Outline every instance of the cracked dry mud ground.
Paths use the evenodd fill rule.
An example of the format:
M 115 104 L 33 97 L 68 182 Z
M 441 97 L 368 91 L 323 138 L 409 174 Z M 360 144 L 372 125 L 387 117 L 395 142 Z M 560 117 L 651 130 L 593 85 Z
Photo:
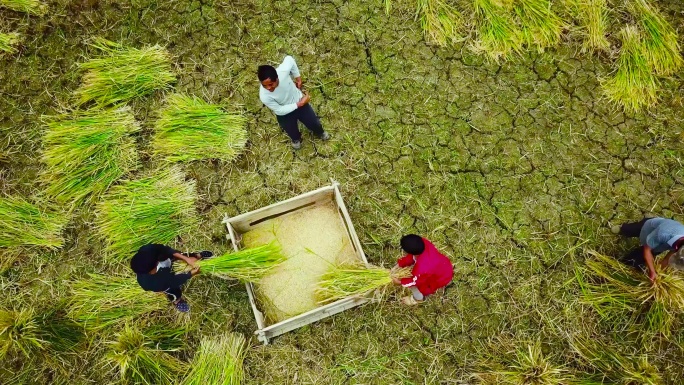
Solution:
M 593 317 L 563 311 L 576 294 L 569 281 L 585 247 L 616 254 L 627 247 L 610 235 L 605 225 L 641 217 L 646 211 L 681 219 L 684 201 L 682 166 L 682 84 L 680 76 L 665 81 L 660 104 L 649 113 L 627 116 L 602 99 L 598 79 L 609 75 L 607 60 L 581 54 L 571 44 L 543 54 L 532 53 L 500 65 L 489 64 L 463 46 L 444 49 L 426 44 L 409 7 L 385 16 L 380 2 L 312 1 L 303 2 L 233 1 L 55 1 L 50 2 L 51 11 L 43 20 L 1 10 L 0 28 L 18 30 L 28 36 L 20 55 L 0 60 L 0 123 L 2 144 L 17 152 L 2 165 L 0 186 L 4 192 L 35 192 L 41 115 L 56 113 L 79 83 L 75 65 L 88 55 L 87 40 L 98 35 L 133 46 L 157 43 L 168 47 L 178 66 L 178 89 L 229 106 L 242 105 L 250 120 L 248 151 L 235 164 L 197 163 L 188 168 L 189 175 L 197 179 L 203 225 L 197 244 L 220 243 L 225 234 L 218 219 L 264 206 L 337 180 L 370 262 L 389 266 L 398 255 L 398 238 L 409 231 L 425 235 L 451 257 L 456 267 L 455 286 L 419 308 L 407 309 L 391 302 L 355 309 L 279 337 L 272 346 L 255 348 L 246 359 L 249 384 L 334 384 L 458 383 L 465 382 L 486 350 L 485 339 L 501 333 L 541 337 L 551 351 L 567 351 L 567 345 L 541 314 L 563 327 L 572 327 L 576 317 Z M 314 106 L 334 139 L 324 144 L 306 135 L 303 150 L 292 153 L 271 112 L 259 103 L 255 67 L 265 61 L 276 65 L 287 53 L 296 57 Z M 191 357 L 199 336 L 223 328 L 250 334 L 256 328 L 242 286 L 201 278 L 187 289 L 195 304 L 194 321 L 218 320 L 192 337 L 182 356 Z M 52 267 L 43 259 L 48 278 L 56 280 L 105 267 L 96 258 L 100 249 L 88 227 L 87 211 L 70 227 L 69 247 L 57 255 L 71 267 Z M 682 382 L 682 354 L 674 343 L 664 343 L 654 355 L 669 384 Z M 133 103 L 146 131 L 139 139 L 140 152 L 146 153 L 150 126 L 164 98 L 160 95 Z M 24 262 L 5 278 L 12 290 L 46 290 L 33 281 L 34 260 Z M 683 6 L 674 1 L 661 3 L 676 28 L 684 27 Z M 102 380 L 104 374 L 94 368 L 71 374 L 73 383 Z M 684 339 L 681 331 L 673 341 Z

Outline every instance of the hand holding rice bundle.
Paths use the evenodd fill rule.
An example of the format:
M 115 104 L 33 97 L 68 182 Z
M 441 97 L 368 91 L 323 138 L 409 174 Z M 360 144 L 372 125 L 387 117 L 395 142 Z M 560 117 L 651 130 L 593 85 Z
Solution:
M 201 259 L 194 263 L 200 268 L 202 272 L 227 278 L 235 279 L 246 282 L 256 282 L 269 272 L 272 268 L 284 261 L 285 257 L 281 253 L 281 248 L 275 243 L 271 243 L 266 245 L 242 250 L 232 253 L 228 253 L 209 259 Z M 177 268 L 181 270 L 187 270 L 190 266 L 186 264 Z
M 411 276 L 411 268 L 398 268 L 388 269 L 372 266 L 368 268 L 361 265 L 341 265 L 333 267 L 321 277 L 316 293 L 318 303 L 327 303 L 336 301 L 351 296 L 359 295 L 391 285 L 397 280 Z

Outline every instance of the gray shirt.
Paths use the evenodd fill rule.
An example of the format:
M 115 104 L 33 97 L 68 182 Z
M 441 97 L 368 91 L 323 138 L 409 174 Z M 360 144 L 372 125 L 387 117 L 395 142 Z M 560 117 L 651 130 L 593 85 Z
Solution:
M 261 84 L 259 89 L 260 100 L 278 116 L 286 115 L 294 111 L 298 108 L 296 103 L 302 98 L 303 94 L 296 86 L 291 77 L 299 77 L 300 73 L 296 63 L 293 57 L 288 55 L 284 59 L 282 63 L 275 69 L 278 74 L 279 84 L 272 92 L 266 90 Z
M 676 221 L 663 218 L 653 218 L 646 221 L 643 226 L 640 233 L 640 239 L 641 245 L 648 245 L 653 251 L 654 255 L 669 250 L 674 250 L 673 244 L 680 238 L 684 237 L 684 225 Z

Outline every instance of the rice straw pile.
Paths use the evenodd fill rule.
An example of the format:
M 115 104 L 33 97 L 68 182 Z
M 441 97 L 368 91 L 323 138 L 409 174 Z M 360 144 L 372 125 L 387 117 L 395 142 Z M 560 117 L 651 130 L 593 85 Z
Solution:
M 47 195 L 61 204 L 75 206 L 90 198 L 96 199 L 121 177 L 138 168 L 138 159 L 134 141 L 131 135 L 141 130 L 127 106 L 119 109 L 81 112 L 69 118 L 60 117 L 47 123 L 47 131 L 43 140 L 45 149 L 42 158 L 47 167 L 41 178 L 48 184 L 46 191 Z
M 211 338 L 203 338 L 200 343 L 200 346 L 194 358 L 189 372 L 181 384 L 184 385 L 238 385 L 242 383 L 244 379 L 243 361 L 246 353 L 246 343 L 245 339 L 242 335 L 234 333 Z
M 97 39 L 93 46 L 104 53 L 102 57 L 82 63 L 79 67 L 85 72 L 81 87 L 75 91 L 76 104 L 79 106 L 92 103 L 99 107 L 121 104 L 150 94 L 158 90 L 169 89 L 176 78 L 171 67 L 171 59 L 169 53 L 163 48 L 157 45 L 140 49 L 134 48 L 126 48 L 116 43 L 103 39 Z
M 257 297 L 269 322 L 277 322 L 318 307 L 315 292 L 319 279 L 331 266 L 352 263 L 359 260 L 351 245 L 349 237 L 336 207 L 331 203 L 300 210 L 262 223 L 243 235 L 243 243 L 247 248 L 268 244 L 275 241 L 282 247 L 282 253 L 286 259 L 256 284 Z
M 271 243 L 267 245 L 244 249 L 236 252 L 227 253 L 213 258 L 199 260 L 197 263 L 201 269 L 202 273 L 210 274 L 226 278 L 237 279 L 244 282 L 256 282 L 266 275 L 276 266 L 284 261 L 285 257 L 281 255 L 281 250 L 279 245 L 275 243 Z M 188 265 L 184 267 L 180 264 L 176 264 L 184 270 L 189 269 Z
M 461 39 L 459 31 L 462 21 L 460 13 L 452 6 L 444 0 L 418 0 L 417 12 L 417 16 L 420 20 L 421 27 L 427 39 L 434 42 L 439 45 L 444 46 Z M 389 11 L 389 3 L 386 3 L 386 10 Z
M 65 215 L 44 208 L 45 204 L 36 205 L 18 196 L 0 197 L 0 247 L 35 246 L 40 246 L 55 249 L 63 246 L 64 240 L 61 233 L 68 220 Z
M 135 277 L 105 276 L 91 273 L 87 278 L 73 283 L 71 287 L 68 312 L 68 317 L 88 329 L 99 329 L 130 321 L 153 312 L 165 309 L 168 305 L 164 297 L 156 293 L 144 291 L 138 284 Z
M 47 11 L 47 6 L 39 0 L 0 0 L 0 7 L 8 8 L 9 9 L 20 12 L 24 12 L 30 14 L 40 16 L 44 15 Z
M 41 337 L 41 333 L 35 320 L 34 312 L 32 308 L 27 308 L 17 311 L 0 309 L 0 360 L 6 360 L 8 356 L 11 358 L 20 355 L 26 358 L 31 358 L 34 352 L 44 348 L 45 342 Z
M 396 271 L 392 271 L 388 269 L 373 266 L 368 268 L 362 265 L 343 265 L 339 266 L 334 266 L 323 275 L 320 280 L 316 292 L 316 296 L 320 304 L 332 302 L 352 296 L 364 295 L 371 291 L 383 288 L 392 284 L 392 278 L 403 278 L 411 276 L 412 267 L 403 268 Z
M 195 211 L 196 194 L 194 181 L 186 181 L 183 172 L 175 166 L 167 169 L 154 171 L 142 178 L 125 182 L 112 188 L 98 205 L 96 223 L 97 229 L 106 241 L 106 248 L 109 253 L 108 258 L 120 261 L 131 257 L 140 247 L 149 243 L 169 244 L 177 237 L 196 227 L 197 215 Z
M 204 159 L 218 159 L 226 161 L 233 161 L 240 153 L 247 142 L 246 119 L 241 115 L 224 112 L 220 106 L 210 104 L 196 97 L 179 94 L 174 94 L 168 98 L 168 106 L 161 112 L 161 116 L 156 122 L 152 148 L 156 154 L 171 162 L 188 161 Z
M 642 27 L 645 32 L 644 45 L 645 45 L 644 52 L 649 64 L 658 75 L 671 75 L 680 69 L 684 63 L 680 51 L 677 34 L 674 29 L 657 10 L 657 9 L 646 0 L 631 0 L 629 3 L 631 12 L 640 22 Z
M 0 33 L 0 51 L 11 54 L 18 52 L 16 46 L 20 43 L 20 34 L 12 32 L 10 33 Z

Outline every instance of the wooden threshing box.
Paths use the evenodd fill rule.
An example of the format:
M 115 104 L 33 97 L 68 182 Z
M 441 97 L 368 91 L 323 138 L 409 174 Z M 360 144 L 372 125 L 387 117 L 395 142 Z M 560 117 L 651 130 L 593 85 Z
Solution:
M 258 224 L 302 210 L 319 205 L 328 205 L 333 204 L 336 208 L 352 247 L 359 262 L 369 266 L 339 190 L 339 185 L 336 181 L 332 185 L 315 190 L 272 205 L 230 218 L 226 216 L 223 221 L 227 229 L 227 237 L 231 240 L 235 251 L 239 250 L 242 246 L 239 240 L 241 235 L 250 231 Z M 258 328 L 255 333 L 264 344 L 268 344 L 269 339 L 359 305 L 368 302 L 370 298 L 358 297 L 349 297 L 314 309 L 270 325 L 267 325 L 265 314 L 259 307 L 256 300 L 255 287 L 252 283 L 247 283 L 246 288 Z

